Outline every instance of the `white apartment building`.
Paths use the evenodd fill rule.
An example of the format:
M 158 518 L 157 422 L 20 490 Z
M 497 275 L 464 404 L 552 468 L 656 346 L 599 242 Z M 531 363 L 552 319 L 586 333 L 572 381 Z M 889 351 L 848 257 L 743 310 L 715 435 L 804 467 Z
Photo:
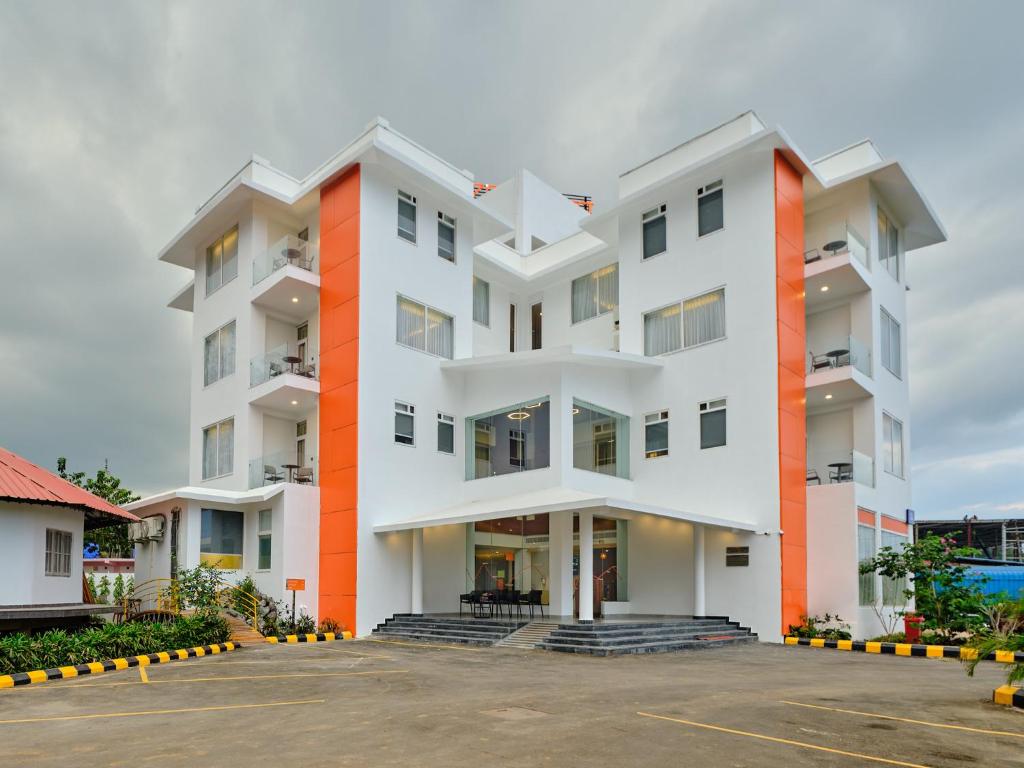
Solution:
M 262 591 L 284 599 L 286 578 L 306 580 L 298 602 L 362 635 L 394 613 L 458 613 L 461 595 L 475 589 L 534 591 L 549 613 L 585 622 L 612 615 L 728 616 L 773 641 L 805 613 L 839 613 L 860 637 L 876 634 L 899 589 L 858 573 L 858 560 L 908 534 L 910 429 L 906 353 L 906 253 L 945 240 L 943 227 L 906 171 L 866 141 L 811 162 L 785 134 L 748 112 L 619 176 L 619 199 L 607 210 L 591 212 L 589 199 L 563 195 L 524 169 L 502 184 L 484 185 L 376 119 L 358 138 L 304 179 L 294 179 L 256 157 L 223 186 L 161 252 L 160 259 L 193 271 L 195 277 L 169 304 L 193 316 L 189 485 L 129 506 L 139 516 L 165 515 L 167 536 L 139 547 L 137 579 L 157 578 L 204 561 L 224 568 L 229 579 L 251 574 Z

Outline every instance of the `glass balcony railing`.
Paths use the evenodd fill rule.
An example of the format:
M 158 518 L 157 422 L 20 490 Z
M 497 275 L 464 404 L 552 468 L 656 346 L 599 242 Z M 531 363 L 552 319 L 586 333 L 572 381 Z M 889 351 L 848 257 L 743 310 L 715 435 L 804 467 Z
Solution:
M 807 470 L 807 484 L 812 485 L 849 483 L 853 482 L 868 487 L 874 487 L 875 483 L 874 463 L 873 458 L 858 451 L 854 450 L 847 452 L 846 456 L 825 463 L 820 468 L 809 466 Z
M 841 255 L 849 255 L 855 258 L 865 267 L 869 266 L 867 240 L 863 237 L 850 224 L 845 224 L 839 227 L 830 227 L 822 230 L 821 234 L 809 233 L 808 241 L 816 245 L 805 252 L 804 257 L 805 265 Z
M 871 354 L 868 347 L 853 336 L 848 336 L 836 343 L 835 348 L 820 352 L 812 351 L 808 352 L 809 363 L 807 373 L 811 374 L 825 370 L 852 366 L 867 376 L 871 377 Z
M 271 245 L 265 252 L 254 259 L 253 272 L 253 285 L 257 284 L 272 274 L 288 265 L 292 265 L 317 274 L 319 266 L 317 249 L 314 245 L 293 235 L 288 235 Z
M 298 456 L 295 450 L 283 450 L 270 453 L 251 459 L 249 463 L 249 489 L 285 482 L 307 485 L 316 485 L 318 480 L 315 463 L 312 459 Z
M 316 365 L 306 357 L 304 350 L 299 349 L 297 344 L 282 344 L 263 355 L 255 357 L 250 360 L 250 387 L 254 387 L 264 383 L 275 377 L 285 373 L 291 373 L 313 379 L 317 377 Z

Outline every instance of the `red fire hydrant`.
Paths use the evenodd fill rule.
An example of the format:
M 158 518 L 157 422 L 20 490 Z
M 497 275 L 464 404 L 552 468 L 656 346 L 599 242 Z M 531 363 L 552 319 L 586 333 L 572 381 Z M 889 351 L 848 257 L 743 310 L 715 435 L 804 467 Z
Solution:
M 920 641 L 921 635 L 921 630 L 920 626 L 924 620 L 923 616 L 912 614 L 904 614 L 905 636 L 906 643 L 916 643 Z

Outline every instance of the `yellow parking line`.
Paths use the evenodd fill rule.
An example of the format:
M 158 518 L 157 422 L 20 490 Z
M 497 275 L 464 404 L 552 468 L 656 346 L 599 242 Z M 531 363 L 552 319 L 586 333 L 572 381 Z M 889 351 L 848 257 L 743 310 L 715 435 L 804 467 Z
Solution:
M 149 683 L 148 675 L 144 666 L 139 666 L 138 668 L 140 675 L 141 682 L 145 684 Z
M 1024 733 L 977 728 L 966 726 L 931 722 L 901 717 L 843 709 L 825 706 L 783 700 L 779 703 L 807 708 L 831 711 L 839 713 L 896 721 L 931 727 L 966 731 L 976 733 L 1024 739 Z
M 144 681 L 130 681 L 103 683 L 88 683 L 65 686 L 58 686 L 46 688 L 42 687 L 34 690 L 69 690 L 81 688 L 130 686 L 147 683 L 153 685 L 159 685 L 202 682 L 243 681 L 270 679 L 328 677 L 364 676 L 372 675 L 409 673 L 406 669 L 397 670 L 368 670 L 353 672 L 319 673 L 290 673 L 263 675 L 251 675 L 216 677 L 208 677 L 173 679 L 148 679 Z
M 864 760 L 909 768 L 929 768 L 928 766 L 843 750 L 787 739 L 702 723 L 642 712 L 636 712 L 641 716 L 673 722 L 694 727 L 753 738 L 798 747 L 856 758 Z
M 363 642 L 369 642 L 393 644 L 413 647 L 462 651 L 473 652 L 480 652 L 484 649 L 479 648 L 467 647 L 452 645 L 438 645 L 390 640 L 372 639 L 368 639 Z
M 250 704 L 211 706 L 190 708 L 92 714 L 13 719 L 0 720 L 0 725 L 11 724 L 20 724 L 40 722 L 82 720 L 141 716 L 198 712 L 277 707 L 284 706 L 325 703 L 326 699 L 317 699 L 315 700 L 303 700 Z

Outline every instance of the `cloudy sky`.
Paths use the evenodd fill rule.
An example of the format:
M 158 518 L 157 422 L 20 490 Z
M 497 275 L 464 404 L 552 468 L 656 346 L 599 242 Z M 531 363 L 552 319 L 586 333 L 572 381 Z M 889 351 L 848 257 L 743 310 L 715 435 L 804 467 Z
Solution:
M 911 254 L 908 267 L 915 507 L 920 517 L 1024 513 L 1024 102 L 1021 3 L 873 2 L 518 2 L 68 2 L 0 2 L 0 444 L 48 467 L 65 454 L 73 466 L 94 471 L 106 458 L 131 488 L 150 493 L 186 482 L 188 315 L 164 307 L 189 274 L 154 257 L 197 207 L 255 152 L 301 177 L 356 135 L 375 114 L 481 180 L 500 181 L 524 165 L 562 190 L 594 194 L 598 208 L 612 203 L 616 174 L 750 107 L 784 129 L 813 158 L 867 136 L 910 169 L 948 228 L 951 242 Z

